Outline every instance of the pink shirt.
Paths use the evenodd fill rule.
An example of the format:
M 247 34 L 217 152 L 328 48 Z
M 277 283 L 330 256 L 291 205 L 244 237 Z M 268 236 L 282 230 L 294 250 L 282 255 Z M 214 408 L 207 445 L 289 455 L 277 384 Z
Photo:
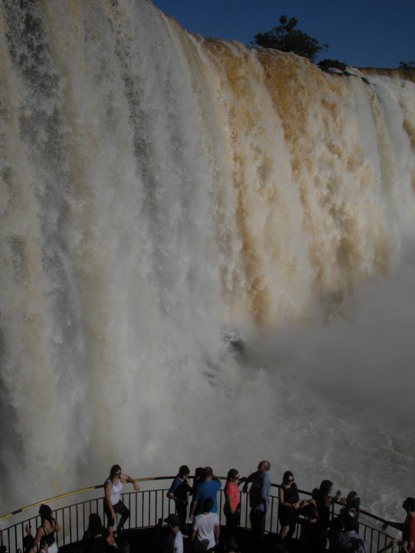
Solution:
M 240 491 L 237 483 L 236 483 L 232 481 L 226 483 L 225 488 L 225 495 L 228 499 L 228 501 L 231 507 L 232 512 L 235 512 L 237 508 L 240 503 Z

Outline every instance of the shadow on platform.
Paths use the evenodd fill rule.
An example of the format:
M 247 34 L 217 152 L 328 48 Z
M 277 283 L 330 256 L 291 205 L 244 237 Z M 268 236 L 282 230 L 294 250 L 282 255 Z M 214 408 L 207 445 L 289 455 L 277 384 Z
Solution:
M 163 548 L 165 540 L 170 530 L 166 527 L 153 527 L 149 528 L 136 530 L 125 530 L 117 540 L 118 545 L 124 541 L 130 543 L 130 553 L 163 553 Z M 239 529 L 235 536 L 240 553 L 295 553 L 294 540 L 290 547 L 285 548 L 279 544 L 278 536 L 275 534 L 267 534 L 259 544 L 254 541 L 251 530 Z M 59 553 L 84 553 L 82 546 L 82 541 L 68 545 L 59 547 Z M 225 552 L 224 545 L 226 538 L 226 528 L 222 527 L 221 532 L 220 543 L 215 549 L 215 553 L 221 553 Z M 194 551 L 189 538 L 184 538 L 184 551 L 189 553 Z M 113 553 L 117 553 L 118 549 L 114 549 Z M 114 548 L 109 548 L 111 552 Z

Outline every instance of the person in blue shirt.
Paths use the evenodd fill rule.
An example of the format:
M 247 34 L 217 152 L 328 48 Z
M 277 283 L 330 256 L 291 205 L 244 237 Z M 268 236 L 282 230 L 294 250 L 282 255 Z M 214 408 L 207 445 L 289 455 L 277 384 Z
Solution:
M 175 477 L 169 490 L 167 493 L 167 497 L 175 501 L 176 513 L 178 517 L 181 532 L 185 534 L 186 530 L 187 509 L 188 501 L 188 493 L 193 490 L 188 483 L 188 479 L 190 472 L 188 465 L 181 465 L 177 476 Z
M 206 498 L 211 497 L 213 501 L 213 506 L 211 510 L 212 513 L 218 513 L 217 494 L 221 487 L 220 480 L 213 475 L 213 471 L 211 467 L 205 467 L 203 470 L 202 481 L 198 484 L 194 494 L 191 506 L 191 516 L 200 514 L 203 509 L 203 503 Z
M 269 496 L 271 485 L 271 481 L 269 473 L 271 466 L 269 461 L 264 460 L 259 463 L 256 471 L 248 476 L 242 491 L 246 492 L 250 483 L 251 485 L 249 492 L 250 516 L 251 527 L 255 538 L 259 540 L 263 538 L 265 531 L 265 526 L 266 516 L 269 506 Z

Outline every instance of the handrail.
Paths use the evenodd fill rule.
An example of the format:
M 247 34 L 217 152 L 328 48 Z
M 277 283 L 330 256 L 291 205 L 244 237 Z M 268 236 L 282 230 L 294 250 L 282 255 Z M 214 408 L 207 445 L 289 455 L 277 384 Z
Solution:
M 46 504 L 68 497 L 95 490 L 104 487 L 104 484 L 99 484 L 83 488 L 48 498 L 23 507 L 9 513 L 0 516 L 0 522 L 5 519 L 36 507 L 42 504 Z M 171 479 L 175 476 L 163 476 L 161 477 L 146 477 L 134 479 L 135 482 L 155 481 L 160 480 L 167 479 Z
M 96 495 L 95 491 L 103 488 L 104 484 L 98 484 L 63 494 L 26 506 L 0 517 L 0 522 L 18 514 L 29 511 L 44 503 L 49 504 L 54 511 L 61 527 L 61 531 L 58 537 L 60 545 L 67 545 L 80 541 L 86 528 L 89 514 L 96 512 L 104 519 L 103 494 Z M 169 513 L 174 511 L 174 502 L 166 497 L 168 489 L 164 487 L 146 489 L 144 485 L 139 492 L 125 492 L 122 496 L 124 501 L 131 512 L 131 516 L 125 528 L 131 530 L 149 528 L 155 526 L 160 518 L 164 519 Z M 371 523 L 359 522 L 362 535 L 369 546 L 368 553 L 375 553 L 389 544 L 386 542 L 393 540 L 393 536 L 376 527 L 376 523 L 386 522 L 383 518 L 365 511 L 360 511 L 361 515 L 367 516 Z M 21 547 L 24 535 L 25 524 L 39 525 L 39 517 L 37 512 L 30 517 L 0 531 L 0 545 L 5 545 L 10 553 Z M 279 484 L 271 484 L 270 507 L 267 518 L 267 532 L 279 533 L 278 506 L 278 496 Z M 247 494 L 241 494 L 241 528 L 250 528 Z M 160 482 L 173 479 L 175 476 L 157 476 L 134 479 L 140 483 Z M 91 497 L 82 501 L 59 506 L 59 502 L 75 496 L 88 493 Z M 222 520 L 223 493 L 218 497 L 218 513 Z M 300 496 L 312 496 L 310 492 L 298 489 Z M 333 513 L 341 506 L 336 504 L 333 508 Z M 221 480 L 226 480 L 226 477 L 217 477 Z M 300 533 L 297 527 L 296 538 Z

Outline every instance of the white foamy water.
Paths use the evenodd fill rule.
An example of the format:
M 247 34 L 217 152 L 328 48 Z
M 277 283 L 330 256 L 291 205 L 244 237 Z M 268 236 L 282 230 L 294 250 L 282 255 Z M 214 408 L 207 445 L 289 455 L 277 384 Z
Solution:
M 309 490 L 328 477 L 345 493 L 353 488 L 361 493 L 363 507 L 384 515 L 398 511 L 403 497 L 415 494 L 412 472 L 414 454 L 415 266 L 415 84 L 397 77 L 328 75 L 294 55 L 248 49 L 236 43 L 207 40 L 188 34 L 146 0 L 97 1 L 46 0 L 21 6 L 6 0 L 0 9 L 0 133 L 2 189 L 0 198 L 1 466 L 1 503 L 3 512 L 69 490 L 103 481 L 114 462 L 136 477 L 174 473 L 180 464 L 211 465 L 221 475 L 233 466 L 247 474 L 262 457 L 271 459 L 273 480 L 279 482 L 285 469 L 294 471 L 299 487 Z

